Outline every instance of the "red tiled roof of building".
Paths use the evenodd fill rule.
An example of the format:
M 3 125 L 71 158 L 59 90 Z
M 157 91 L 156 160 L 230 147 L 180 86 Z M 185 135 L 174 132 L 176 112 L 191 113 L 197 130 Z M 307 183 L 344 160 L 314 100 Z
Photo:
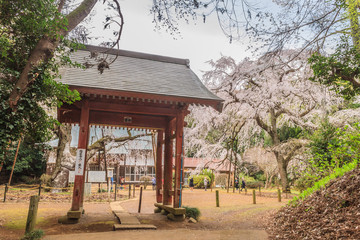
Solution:
M 229 162 L 225 161 L 226 162 L 222 163 L 223 160 L 217 159 L 213 159 L 195 158 L 191 158 L 185 157 L 184 160 L 184 168 L 198 168 L 196 167 L 204 168 L 208 168 L 217 171 L 228 171 L 229 169 Z M 175 164 L 175 160 L 173 157 L 173 164 Z

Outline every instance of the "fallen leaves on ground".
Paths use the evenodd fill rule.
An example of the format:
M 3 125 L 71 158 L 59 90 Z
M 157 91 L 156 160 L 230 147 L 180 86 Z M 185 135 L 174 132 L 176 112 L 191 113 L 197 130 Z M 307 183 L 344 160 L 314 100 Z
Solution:
M 360 169 L 358 168 L 347 173 L 342 177 L 333 180 L 324 188 L 315 192 L 310 196 L 304 200 L 300 200 L 296 206 L 288 205 L 277 212 L 272 219 L 269 220 L 268 227 L 268 231 L 270 235 L 270 239 L 360 239 Z

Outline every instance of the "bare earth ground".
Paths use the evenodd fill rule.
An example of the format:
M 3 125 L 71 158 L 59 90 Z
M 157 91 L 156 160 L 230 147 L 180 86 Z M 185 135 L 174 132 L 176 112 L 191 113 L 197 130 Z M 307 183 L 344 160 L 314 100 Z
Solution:
M 75 233 L 106 232 L 112 230 L 112 224 L 117 222 L 112 213 L 109 204 L 105 202 L 84 202 L 85 213 L 78 224 L 70 225 L 63 225 L 56 223 L 59 217 L 66 214 L 71 205 L 70 201 L 62 202 L 40 202 L 36 229 L 42 229 L 46 235 L 45 239 L 103 239 L 116 239 L 120 236 L 124 239 L 145 239 L 151 238 L 158 239 L 169 239 L 169 235 L 173 239 L 188 239 L 191 235 L 193 239 L 266 239 L 268 235 L 263 231 L 265 221 L 271 212 L 286 204 L 286 199 L 279 203 L 275 197 L 257 197 L 257 205 L 252 204 L 252 194 L 227 193 L 220 189 L 220 208 L 215 207 L 215 191 L 206 191 L 198 189 L 191 191 L 186 188 L 183 192 L 183 205 L 199 208 L 202 214 L 198 223 L 174 222 L 167 220 L 166 216 L 154 213 L 155 191 L 149 190 L 144 191 L 141 211 L 138 215 L 138 190 L 135 199 L 123 201 L 121 205 L 132 214 L 138 217 L 141 223 L 154 225 L 159 229 L 155 231 L 148 231 L 114 232 L 93 234 L 71 235 Z M 24 233 L 29 202 L 11 202 L 0 203 L 0 239 L 19 239 Z M 242 234 L 248 238 L 241 238 Z M 132 235 L 130 238 L 123 237 Z M 60 237 L 54 236 L 62 234 Z

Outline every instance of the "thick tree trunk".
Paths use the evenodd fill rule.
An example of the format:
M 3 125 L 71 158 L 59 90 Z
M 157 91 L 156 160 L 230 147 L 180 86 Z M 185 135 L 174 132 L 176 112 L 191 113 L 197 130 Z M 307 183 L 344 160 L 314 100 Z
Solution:
M 284 192 L 290 193 L 290 188 L 287 176 L 287 162 L 282 155 L 281 155 L 277 152 L 275 152 L 275 155 L 277 160 L 280 176 L 281 180 L 282 190 Z
M 62 164 L 66 158 L 67 159 L 71 153 L 70 153 L 71 133 L 71 126 L 69 125 L 62 125 L 57 128 L 57 134 L 59 141 L 57 150 L 56 155 L 56 161 L 54 170 L 51 176 L 51 180 L 54 184 L 54 180 L 55 180 L 62 169 Z
M 56 158 L 55 167 L 51 176 L 51 186 L 58 189 L 53 189 L 52 192 L 59 192 L 61 188 L 66 187 L 68 180 L 68 173 L 73 167 L 76 156 L 72 154 L 70 150 L 71 138 L 71 126 L 61 125 L 57 130 L 57 135 L 59 139 L 59 142 L 56 154 Z

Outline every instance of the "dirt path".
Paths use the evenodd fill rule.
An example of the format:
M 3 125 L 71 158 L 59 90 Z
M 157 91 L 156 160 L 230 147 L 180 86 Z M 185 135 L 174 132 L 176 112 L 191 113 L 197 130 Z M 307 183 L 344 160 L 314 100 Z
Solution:
M 244 240 L 258 240 L 267 239 L 267 235 L 265 231 L 257 230 L 236 230 L 232 231 L 226 230 L 217 230 L 213 231 L 205 230 L 191 230 L 181 228 L 183 229 L 171 230 L 159 230 L 137 231 L 123 231 L 98 233 L 86 234 L 88 233 L 82 234 L 58 235 L 54 236 L 48 236 L 43 240 L 100 240 L 104 239 L 109 240 L 145 240 L 149 239 L 156 240 L 169 240 L 167 239 L 176 240 Z
M 116 221 L 108 203 L 84 203 L 85 210 L 86 212 L 80 220 L 79 224 L 67 225 L 58 224 L 58 218 L 66 214 L 71 205 L 70 203 L 59 203 L 41 202 L 39 205 L 36 228 L 44 231 L 46 235 L 91 232 L 95 232 L 112 231 L 112 226 L 115 220 Z M 0 206 L 0 240 L 7 240 L 18 239 L 23 236 L 28 212 L 28 203 L 2 203 Z
M 158 214 L 153 214 L 154 208 L 155 191 L 144 191 L 141 214 L 137 214 L 138 208 L 138 200 L 128 201 L 121 204 L 127 210 L 138 217 L 142 223 L 147 223 L 154 224 L 159 229 L 175 229 L 180 227 L 184 228 L 197 230 L 201 229 L 214 230 L 246 230 L 253 229 L 260 230 L 264 229 L 263 224 L 264 219 L 270 212 L 283 206 L 285 202 L 279 203 L 276 198 L 257 197 L 257 205 L 252 204 L 252 195 L 248 194 L 228 193 L 224 191 L 220 191 L 220 208 L 217 208 L 215 202 L 215 192 L 206 191 L 197 189 L 193 191 L 186 189 L 183 193 L 183 206 L 198 207 L 201 213 L 200 221 L 196 224 L 186 222 L 180 223 L 174 222 L 167 220 L 165 216 Z
M 266 239 L 267 234 L 263 229 L 263 222 L 270 212 L 283 206 L 286 202 L 278 203 L 276 198 L 258 197 L 256 205 L 252 204 L 252 196 L 243 194 L 220 192 L 220 208 L 215 208 L 215 192 L 200 190 L 191 191 L 187 189 L 183 191 L 183 205 L 199 208 L 202 214 L 199 222 L 195 224 L 189 223 L 185 221 L 180 223 L 167 220 L 166 216 L 153 213 L 155 196 L 155 191 L 149 190 L 144 191 L 143 196 L 142 209 L 140 214 L 137 213 L 138 207 L 138 198 L 122 202 L 121 206 L 137 217 L 143 223 L 156 225 L 159 230 L 147 232 L 144 236 L 141 231 L 123 232 L 98 233 L 92 238 L 87 234 L 77 235 L 76 239 L 95 239 L 100 234 L 110 240 L 122 236 L 122 239 L 144 239 L 154 235 L 158 239 L 168 239 L 170 235 L 175 236 L 171 239 L 188 239 L 188 237 L 184 238 L 184 233 L 197 239 L 233 239 L 244 239 L 239 236 L 246 236 L 246 239 Z M 109 204 L 105 202 L 99 203 L 84 203 L 85 213 L 78 224 L 72 225 L 62 225 L 57 223 L 58 217 L 65 215 L 71 204 L 69 202 L 63 203 L 59 203 L 41 202 L 39 206 L 38 221 L 36 228 L 41 229 L 46 233 L 46 239 L 74 239 L 74 233 L 106 232 L 112 230 L 112 225 L 116 220 L 111 211 Z M 18 239 L 23 235 L 24 231 L 28 208 L 28 203 L 24 202 L 22 203 L 0 203 L 0 238 L 5 240 Z M 124 235 L 128 237 L 133 236 L 132 238 L 124 238 Z M 213 237 L 208 237 L 209 233 Z M 135 196 L 138 197 L 138 191 Z M 61 236 L 54 236 L 61 234 Z

